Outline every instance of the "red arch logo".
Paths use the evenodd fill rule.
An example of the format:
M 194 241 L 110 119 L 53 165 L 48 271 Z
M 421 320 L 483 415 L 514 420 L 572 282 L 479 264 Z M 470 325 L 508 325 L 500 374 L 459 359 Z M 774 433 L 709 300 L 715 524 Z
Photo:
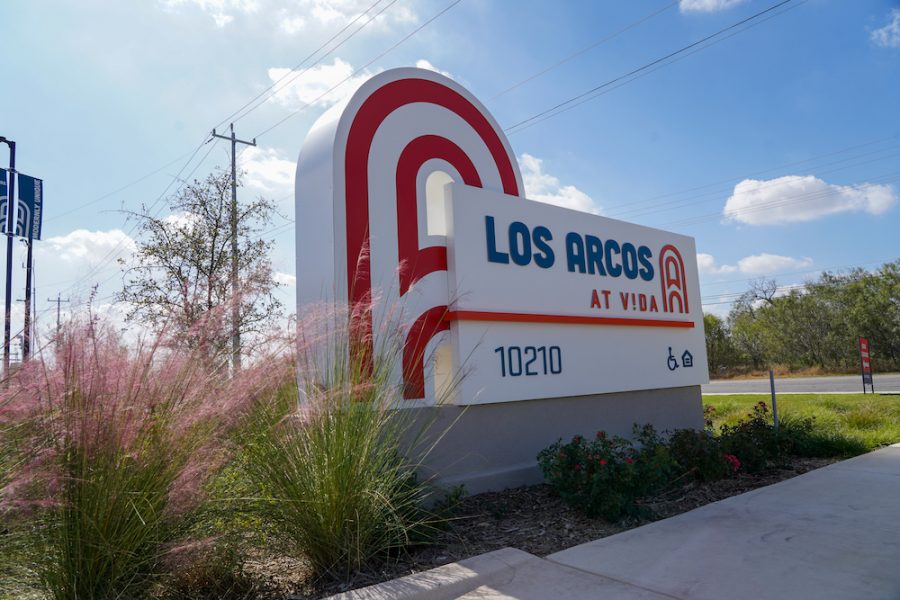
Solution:
M 660 249 L 659 266 L 661 281 L 663 312 L 687 314 L 689 309 L 688 291 L 683 258 L 677 248 L 673 245 L 669 244 Z
M 349 301 L 356 320 L 353 329 L 357 334 L 350 352 L 363 353 L 363 360 L 370 361 L 373 347 L 371 303 L 372 299 L 372 281 L 369 259 L 369 192 L 368 169 L 370 151 L 378 128 L 392 112 L 408 104 L 425 103 L 437 105 L 457 115 L 475 132 L 487 148 L 499 174 L 504 194 L 520 196 L 516 169 L 499 133 L 477 106 L 453 89 L 436 81 L 416 78 L 391 81 L 375 91 L 362 103 L 353 119 L 347 139 L 345 162 L 347 269 Z M 399 272 L 401 297 L 407 294 L 413 284 L 431 272 L 447 270 L 447 255 L 445 246 L 419 247 L 416 177 L 424 162 L 433 159 L 443 159 L 457 170 L 466 185 L 482 187 L 481 179 L 472 161 L 457 144 L 447 138 L 435 135 L 423 135 L 410 141 L 401 153 L 396 172 Z M 406 337 L 403 353 L 404 398 L 417 399 L 425 397 L 424 357 L 427 344 L 436 334 L 449 328 L 446 304 L 430 308 L 416 317 Z

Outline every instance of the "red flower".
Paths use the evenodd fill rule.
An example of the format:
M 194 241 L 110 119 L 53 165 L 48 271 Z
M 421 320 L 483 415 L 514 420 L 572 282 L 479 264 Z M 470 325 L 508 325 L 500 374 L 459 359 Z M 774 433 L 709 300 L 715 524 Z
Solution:
M 574 469 L 576 472 L 581 470 L 581 465 L 579 464 L 575 464 L 574 467 Z
M 739 459 L 735 455 L 731 454 L 725 454 L 724 457 L 729 464 L 731 468 L 733 473 L 736 473 L 741 467 L 741 463 Z
M 628 464 L 633 464 L 634 460 L 632 458 L 628 457 L 627 457 L 623 460 Z
M 596 436 L 597 439 L 604 439 L 606 435 L 604 431 L 600 430 L 602 431 L 597 431 Z
M 607 464 L 607 460 L 605 459 L 601 459 L 597 462 L 602 466 L 604 466 Z

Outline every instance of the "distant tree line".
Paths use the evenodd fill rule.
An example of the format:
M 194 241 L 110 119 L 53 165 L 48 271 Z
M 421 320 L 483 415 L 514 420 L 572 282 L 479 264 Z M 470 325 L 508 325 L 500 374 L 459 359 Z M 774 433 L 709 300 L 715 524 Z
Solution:
M 779 294 L 775 281 L 762 279 L 752 282 L 749 290 L 738 299 L 725 320 L 713 314 L 704 314 L 704 321 L 710 373 L 712 377 L 735 374 L 778 367 L 790 370 L 814 368 L 827 372 L 858 372 L 860 368 L 857 341 L 860 336 L 868 338 L 871 346 L 873 369 L 879 371 L 900 370 L 900 259 L 883 265 L 873 273 L 860 268 L 844 273 L 822 273 L 819 278 L 785 294 Z

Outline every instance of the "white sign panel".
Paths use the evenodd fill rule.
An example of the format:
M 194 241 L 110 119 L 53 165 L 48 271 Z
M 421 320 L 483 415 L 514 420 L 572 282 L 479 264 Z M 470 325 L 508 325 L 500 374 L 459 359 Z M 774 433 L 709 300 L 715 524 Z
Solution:
M 691 239 L 526 200 L 515 154 L 501 128 L 477 98 L 459 84 L 434 71 L 404 68 L 385 71 L 367 80 L 340 105 L 334 106 L 316 122 L 303 144 L 296 173 L 297 311 L 323 303 L 347 308 L 353 322 L 349 354 L 370 363 L 375 350 L 400 337 L 401 354 L 396 375 L 405 399 L 417 406 L 445 399 L 441 390 L 462 370 L 467 372 L 455 400 L 462 403 L 507 401 L 699 384 L 707 378 L 694 245 Z M 445 202 L 444 185 L 451 181 L 451 202 Z
M 458 401 L 462 404 L 497 402 L 696 385 L 709 381 L 695 248 L 692 238 L 463 185 L 447 186 L 448 255 L 451 337 L 456 366 L 464 371 Z

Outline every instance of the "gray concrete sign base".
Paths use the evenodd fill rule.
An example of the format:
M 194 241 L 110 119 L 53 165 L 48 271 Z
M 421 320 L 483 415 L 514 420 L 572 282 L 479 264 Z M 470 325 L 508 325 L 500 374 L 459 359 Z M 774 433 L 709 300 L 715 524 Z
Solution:
M 576 434 L 591 436 L 600 428 L 609 434 L 631 437 L 633 424 L 652 424 L 660 431 L 686 428 L 701 429 L 703 425 L 703 412 L 700 386 L 685 387 L 467 406 L 447 406 L 409 409 L 416 411 L 423 424 L 427 423 L 431 437 L 440 439 L 422 463 L 421 478 L 447 489 L 462 484 L 470 494 L 540 483 L 543 479 L 536 458 L 540 451 L 561 438 L 567 441 Z
M 899 599 L 900 590 L 900 444 L 887 448 L 622 533 L 540 558 L 510 547 L 422 573 L 337 596 L 348 599 L 477 599 L 560 600 L 593 598 L 711 600 L 754 600 L 774 598 L 830 600 Z

